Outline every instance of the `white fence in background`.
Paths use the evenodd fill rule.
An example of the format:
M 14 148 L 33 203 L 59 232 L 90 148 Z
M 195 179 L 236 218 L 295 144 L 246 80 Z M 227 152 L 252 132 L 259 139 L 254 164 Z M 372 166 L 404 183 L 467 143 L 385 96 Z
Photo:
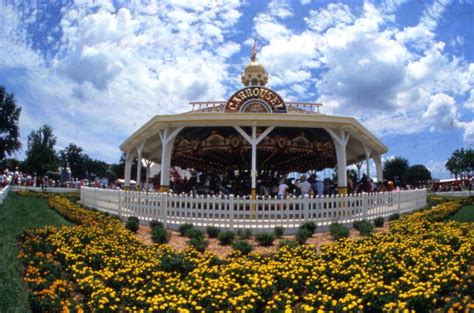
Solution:
M 385 217 L 395 213 L 405 213 L 426 206 L 426 189 L 413 190 L 389 193 L 377 193 L 337 196 L 286 198 L 287 199 L 265 198 L 252 199 L 230 196 L 197 196 L 176 194 L 139 192 L 81 187 L 81 203 L 86 206 L 124 218 L 131 216 L 137 216 L 144 224 L 154 219 L 163 222 L 168 228 L 177 229 L 181 224 L 191 223 L 198 227 L 214 226 L 224 229 L 235 230 L 245 228 L 250 228 L 255 232 L 272 230 L 276 226 L 283 226 L 288 233 L 294 233 L 301 224 L 306 221 L 313 221 L 323 228 L 336 221 L 345 224 L 350 224 L 354 221 L 364 219 L 371 220 L 380 216 Z
M 438 192 L 432 193 L 432 195 L 448 197 L 467 197 L 471 196 L 471 191 L 470 193 L 467 189 L 466 191 L 448 192 Z M 474 192 L 472 192 L 472 195 L 474 195 Z
M 80 190 L 81 189 L 70 188 L 52 187 L 48 187 L 42 188 L 42 187 L 22 186 L 10 185 L 9 187 L 11 188 L 10 191 L 15 192 L 21 190 L 27 190 L 39 192 L 61 193 L 75 192 L 79 192 Z

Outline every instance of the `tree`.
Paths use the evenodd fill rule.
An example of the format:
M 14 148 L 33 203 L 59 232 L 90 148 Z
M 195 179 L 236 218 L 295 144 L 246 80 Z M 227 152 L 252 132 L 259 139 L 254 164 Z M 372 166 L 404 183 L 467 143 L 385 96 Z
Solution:
M 3 160 L 7 155 L 11 155 L 21 147 L 19 135 L 19 128 L 18 124 L 21 111 L 21 108 L 16 106 L 16 101 L 13 94 L 8 94 L 3 86 L 0 86 L 0 160 Z
M 67 167 L 68 165 L 71 170 L 72 177 L 80 178 L 84 178 L 86 174 L 86 170 L 85 161 L 87 159 L 87 155 L 83 153 L 83 149 L 71 142 L 67 147 L 60 151 L 59 156 L 60 162 L 62 167 Z
M 466 150 L 462 148 L 461 149 L 457 149 L 453 152 L 451 156 L 447 161 L 445 165 L 446 169 L 453 175 L 454 175 L 456 180 L 460 175 L 462 179 L 462 177 L 471 176 L 472 172 L 474 169 L 474 150 L 470 149 Z
M 383 175 L 385 179 L 393 181 L 396 185 L 406 186 L 405 176 L 409 166 L 408 162 L 405 158 L 399 157 L 395 157 L 395 158 L 388 160 L 384 163 Z
M 38 175 L 45 175 L 49 171 L 57 171 L 57 159 L 54 147 L 57 140 L 53 133 L 53 129 L 48 125 L 43 125 L 37 130 L 30 133 L 28 137 L 28 147 L 26 153 L 25 167 L 31 173 L 35 173 Z
M 431 180 L 431 172 L 423 165 L 413 165 L 407 169 L 405 176 L 406 178 L 406 182 L 412 186 L 417 187 L 422 184 L 426 184 L 427 182 Z

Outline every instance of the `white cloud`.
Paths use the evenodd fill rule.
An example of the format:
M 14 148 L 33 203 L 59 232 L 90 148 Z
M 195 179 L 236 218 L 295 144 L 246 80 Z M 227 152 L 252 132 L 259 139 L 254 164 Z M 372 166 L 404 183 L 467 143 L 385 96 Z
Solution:
M 349 6 L 339 3 L 330 3 L 326 9 L 320 10 L 311 10 L 309 13 L 309 17 L 306 17 L 305 20 L 309 27 L 319 32 L 326 30 L 327 28 L 342 24 L 350 24 L 354 21 L 354 17 L 351 12 Z
M 431 129 L 436 130 L 451 129 L 456 127 L 458 118 L 458 114 L 454 98 L 442 93 L 438 93 L 430 97 L 430 102 L 427 110 L 423 113 L 422 117 L 429 120 L 431 123 Z

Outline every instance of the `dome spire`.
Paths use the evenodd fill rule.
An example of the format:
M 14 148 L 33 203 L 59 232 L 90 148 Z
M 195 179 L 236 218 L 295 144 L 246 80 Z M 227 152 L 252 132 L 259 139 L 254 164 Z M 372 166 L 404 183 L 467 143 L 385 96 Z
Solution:
M 241 74 L 241 80 L 244 86 L 265 86 L 268 81 L 268 74 L 262 65 L 258 63 L 256 59 L 257 51 L 257 46 L 255 38 L 254 43 L 249 61 L 243 72 Z

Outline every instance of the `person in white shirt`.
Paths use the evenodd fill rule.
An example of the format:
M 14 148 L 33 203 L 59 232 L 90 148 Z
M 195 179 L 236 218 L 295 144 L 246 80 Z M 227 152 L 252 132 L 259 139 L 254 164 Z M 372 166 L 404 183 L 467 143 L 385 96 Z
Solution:
M 283 177 L 280 181 L 278 188 L 278 198 L 281 199 L 285 197 L 287 192 L 289 188 L 289 186 L 285 183 Z
M 307 180 L 305 175 L 302 175 L 300 179 L 300 182 L 296 184 L 297 188 L 301 189 L 300 190 L 301 196 L 303 197 L 307 195 L 309 195 L 309 193 L 311 189 L 311 185 Z

